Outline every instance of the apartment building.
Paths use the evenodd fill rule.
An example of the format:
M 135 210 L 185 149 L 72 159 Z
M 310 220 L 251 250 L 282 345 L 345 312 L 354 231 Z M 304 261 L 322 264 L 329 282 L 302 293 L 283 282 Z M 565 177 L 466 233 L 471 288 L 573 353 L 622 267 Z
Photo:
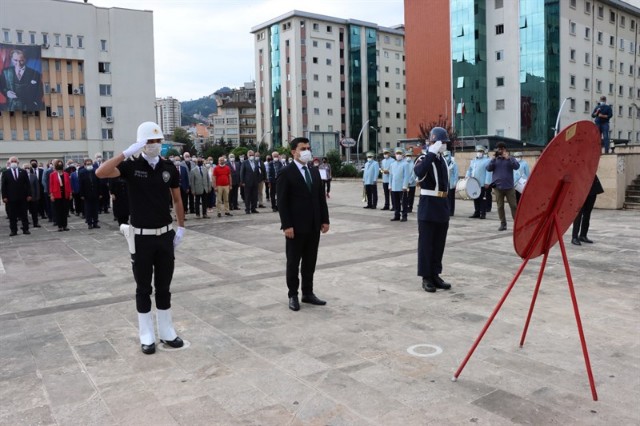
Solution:
M 34 82 L 41 86 L 41 97 L 33 108 L 12 108 L 4 96 L 0 101 L 0 162 L 12 155 L 43 160 L 54 158 L 80 158 L 100 152 L 107 157 L 126 148 L 135 137 L 139 122 L 154 120 L 155 81 L 154 74 L 153 12 L 116 8 L 102 8 L 81 2 L 58 0 L 43 0 L 38 2 L 37 13 L 32 8 L 33 3 L 19 0 L 3 0 L 0 28 L 0 57 L 3 67 L 10 67 L 12 51 L 21 50 L 27 53 L 27 64 L 36 68 L 42 79 Z
M 234 146 L 254 144 L 256 145 L 263 141 L 265 135 L 258 137 L 256 130 L 256 105 L 249 102 L 241 102 L 230 101 L 220 105 L 219 104 L 217 113 L 212 115 L 213 125 L 213 133 L 215 141 L 223 140 L 230 143 Z
M 590 114 L 600 96 L 605 95 L 615 111 L 611 124 L 611 137 L 640 142 L 638 106 L 640 99 L 640 51 L 638 47 L 638 24 L 640 20 L 640 9 L 620 0 L 570 0 L 564 1 L 526 0 L 515 2 L 500 0 L 451 0 L 452 85 L 456 105 L 456 127 L 462 135 L 494 135 L 515 138 L 533 145 L 543 145 L 553 138 L 555 123 L 563 101 L 567 99 L 559 127 L 578 120 L 591 119 Z
M 376 24 L 352 19 L 344 19 L 294 10 L 252 28 L 255 43 L 257 135 L 266 135 L 264 140 L 274 146 L 281 146 L 297 136 L 305 136 L 310 139 L 315 153 L 319 155 L 336 148 L 339 140 L 348 137 L 360 140 L 358 152 L 394 146 L 398 140 L 406 137 L 406 115 L 404 49 L 404 31 L 402 27 L 393 28 L 381 27 Z
M 172 97 L 167 97 L 165 98 L 156 98 L 155 104 L 156 120 L 165 135 L 173 134 L 175 128 L 181 126 L 181 119 L 182 111 L 180 102 L 176 99 Z

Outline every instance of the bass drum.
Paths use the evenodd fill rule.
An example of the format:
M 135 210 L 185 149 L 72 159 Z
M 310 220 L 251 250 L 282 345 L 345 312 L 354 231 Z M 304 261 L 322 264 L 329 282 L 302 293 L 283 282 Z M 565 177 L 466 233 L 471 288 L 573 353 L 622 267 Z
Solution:
M 472 177 L 468 177 L 459 180 L 456 185 L 456 198 L 464 200 L 474 200 L 480 197 L 481 192 L 481 188 L 480 184 L 477 179 Z

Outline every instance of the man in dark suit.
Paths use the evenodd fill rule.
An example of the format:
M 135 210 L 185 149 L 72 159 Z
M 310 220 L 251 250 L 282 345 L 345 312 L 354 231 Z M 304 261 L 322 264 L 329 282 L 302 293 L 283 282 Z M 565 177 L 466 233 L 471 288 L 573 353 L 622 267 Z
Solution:
M 302 302 L 317 305 L 326 305 L 325 301 L 319 299 L 313 292 L 313 280 L 321 232 L 326 233 L 329 229 L 329 217 L 323 183 L 317 168 L 310 168 L 306 165 L 312 160 L 309 139 L 300 137 L 292 139 L 290 146 L 294 161 L 283 168 L 277 177 L 277 200 L 282 229 L 286 238 L 286 255 L 287 259 L 286 278 L 288 288 L 289 308 L 294 311 L 299 311 L 298 288 L 300 287 L 299 272 L 302 280 Z
M 25 54 L 22 50 L 16 49 L 11 52 L 11 65 L 3 70 L 0 74 L 0 90 L 7 100 L 5 104 L 0 104 L 0 110 L 15 111 L 37 111 L 44 110 L 42 78 L 40 72 L 32 68 L 27 66 L 27 59 Z
M 239 210 L 238 201 L 238 191 L 240 179 L 240 163 L 235 161 L 235 154 L 230 154 L 228 158 L 228 164 L 230 168 L 231 172 L 231 180 L 232 184 L 230 190 L 229 202 L 229 206 L 230 210 Z
M 596 174 L 589 193 L 581 209 L 575 219 L 574 219 L 572 231 L 572 245 L 582 245 L 581 242 L 588 243 L 593 243 L 593 241 L 587 237 L 588 229 L 589 231 L 591 213 L 595 204 L 597 195 L 602 194 L 604 190 Z
M 44 193 L 44 188 L 42 185 L 42 179 L 44 172 L 44 168 L 40 167 L 38 162 L 35 158 L 30 161 L 31 167 L 31 172 L 35 175 L 37 180 L 39 184 L 39 194 L 42 195 Z M 45 204 L 42 196 L 41 196 L 40 196 L 37 204 L 39 216 L 43 219 L 45 218 Z
M 245 210 L 246 214 L 255 213 L 260 213 L 257 209 L 258 205 L 258 192 L 259 182 L 264 179 L 260 162 L 255 160 L 254 151 L 251 150 L 247 152 L 247 160 L 242 163 L 240 171 L 240 183 L 244 190 Z
M 277 177 L 283 167 L 283 165 L 280 160 L 280 156 L 278 151 L 274 151 L 272 154 L 272 161 L 268 162 L 267 176 L 268 182 L 270 187 L 272 211 L 276 212 L 278 211 L 277 202 Z
M 30 234 L 27 210 L 27 204 L 31 199 L 31 192 L 29 178 L 25 170 L 20 169 L 17 156 L 9 159 L 10 168 L 4 171 L 1 176 L 2 200 L 7 206 L 10 223 L 10 236 L 17 236 L 17 222 L 19 217 L 22 223 L 22 229 L 24 234 Z

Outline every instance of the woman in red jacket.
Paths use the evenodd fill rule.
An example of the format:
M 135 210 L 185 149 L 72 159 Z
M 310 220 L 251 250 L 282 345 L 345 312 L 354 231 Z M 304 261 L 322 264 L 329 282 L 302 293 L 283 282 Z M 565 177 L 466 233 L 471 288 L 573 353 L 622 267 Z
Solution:
M 56 215 L 56 219 L 59 232 L 64 231 L 68 231 L 67 222 L 68 215 L 69 201 L 71 198 L 71 187 L 69 174 L 63 171 L 63 162 L 59 160 L 54 165 L 54 172 L 50 174 L 49 190 L 51 202 L 53 202 Z

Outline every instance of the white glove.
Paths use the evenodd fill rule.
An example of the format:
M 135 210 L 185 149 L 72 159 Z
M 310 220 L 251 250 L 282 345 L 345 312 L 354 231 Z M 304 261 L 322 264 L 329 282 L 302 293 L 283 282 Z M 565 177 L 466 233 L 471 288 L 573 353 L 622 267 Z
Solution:
M 178 227 L 174 238 L 173 243 L 174 248 L 178 248 L 177 247 L 181 242 L 183 238 L 185 229 L 184 227 Z
M 440 150 L 442 146 L 442 142 L 441 141 L 437 141 L 432 145 L 429 146 L 428 150 L 430 153 L 437 154 Z
M 143 148 L 146 145 L 147 141 L 137 141 L 125 150 L 124 149 L 123 153 L 126 159 L 134 155 L 139 153 Z

